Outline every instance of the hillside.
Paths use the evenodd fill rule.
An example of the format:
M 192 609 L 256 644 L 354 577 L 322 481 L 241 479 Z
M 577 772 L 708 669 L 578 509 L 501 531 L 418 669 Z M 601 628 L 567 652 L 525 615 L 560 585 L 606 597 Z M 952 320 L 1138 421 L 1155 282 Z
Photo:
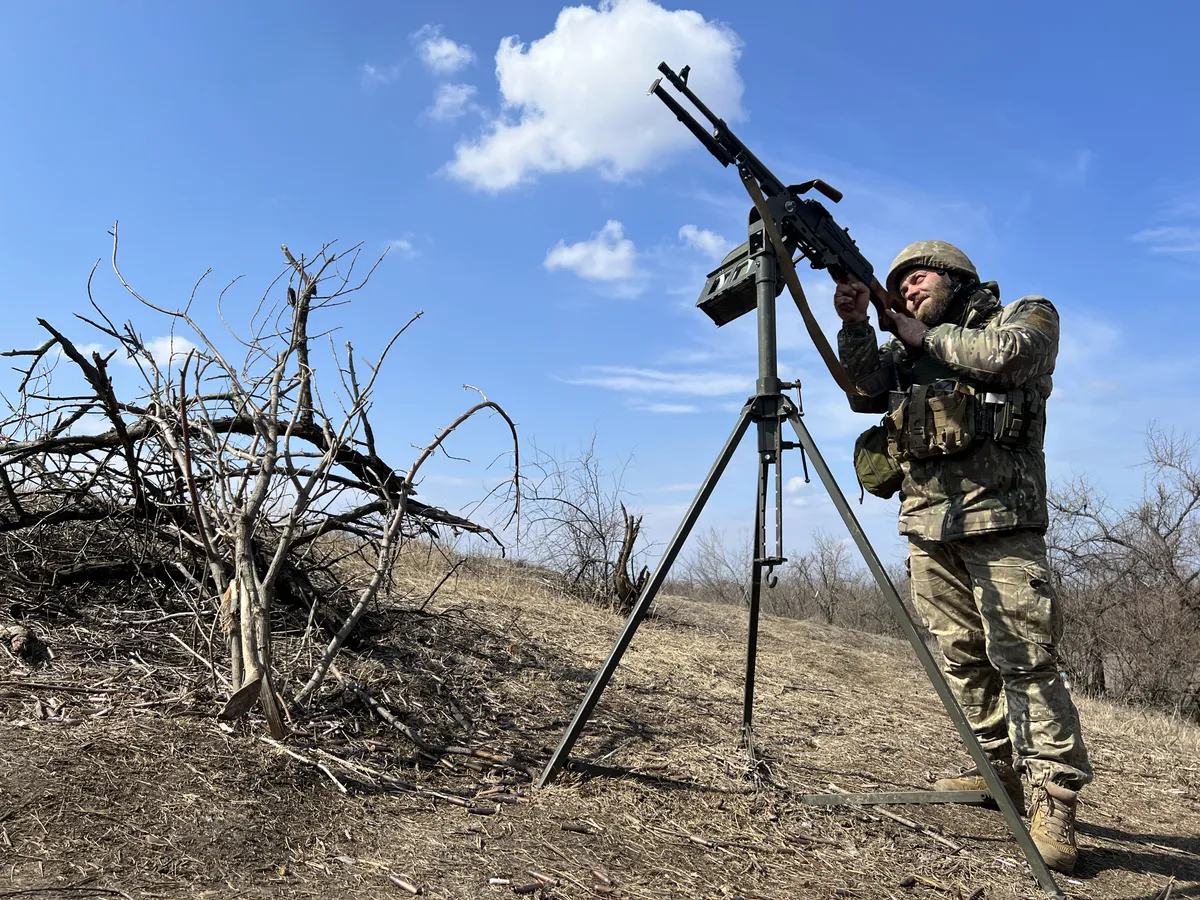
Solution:
M 56 657 L 50 667 L 34 671 L 0 653 L 0 897 L 397 898 L 500 898 L 525 893 L 546 898 L 1027 898 L 1042 897 L 996 812 L 962 807 L 886 807 L 923 831 L 869 810 L 806 808 L 798 799 L 809 791 L 926 788 L 929 777 L 967 760 L 905 644 L 804 622 L 764 617 L 761 631 L 756 722 L 768 765 L 754 773 L 738 744 L 746 622 L 742 611 L 666 597 L 640 631 L 575 753 L 631 772 L 626 778 L 565 774 L 553 788 L 534 790 L 528 777 L 547 756 L 622 623 L 615 615 L 557 596 L 532 569 L 479 562 L 466 567 L 418 611 L 436 578 L 414 571 L 408 579 L 412 601 L 380 612 L 373 644 L 339 660 L 341 675 L 388 706 L 427 742 L 459 745 L 452 753 L 424 753 L 332 681 L 322 717 L 282 748 L 267 741 L 259 719 L 230 727 L 210 717 L 218 704 L 192 657 L 166 633 L 179 619 L 109 610 L 37 627 Z M 1081 809 L 1081 862 L 1075 878 L 1059 880 L 1072 898 L 1200 898 L 1200 730 L 1158 715 L 1084 701 L 1080 708 L 1098 776 Z

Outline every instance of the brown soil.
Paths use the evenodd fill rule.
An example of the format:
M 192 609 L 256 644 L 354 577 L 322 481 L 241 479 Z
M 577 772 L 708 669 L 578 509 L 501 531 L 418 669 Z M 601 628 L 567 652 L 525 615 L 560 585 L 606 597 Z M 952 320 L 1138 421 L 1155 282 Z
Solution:
M 884 807 L 920 825 L 920 831 L 869 810 L 820 809 L 799 802 L 805 792 L 923 789 L 931 777 L 968 761 L 906 645 L 801 621 L 763 619 L 755 722 L 765 765 L 753 767 L 738 743 L 745 641 L 744 612 L 666 597 L 641 629 L 574 754 L 626 772 L 603 777 L 570 772 L 541 792 L 530 785 L 622 624 L 617 617 L 547 591 L 531 569 L 480 566 L 442 589 L 424 612 L 400 605 L 381 615 L 390 629 L 339 662 L 342 672 L 427 741 L 473 748 L 484 755 L 422 753 L 331 679 L 317 716 L 281 748 L 268 742 L 259 719 L 227 727 L 211 717 L 221 698 L 198 675 L 197 664 L 164 630 L 187 634 L 186 618 L 116 628 L 116 615 L 38 629 L 56 655 L 52 665 L 34 671 L 0 653 L 0 897 L 399 898 L 461 898 L 802 898 L 807 897 L 1042 898 L 998 812 L 966 807 Z M 1085 701 L 1080 704 L 1097 775 L 1081 807 L 1081 862 L 1073 878 L 1058 880 L 1072 898 L 1200 898 L 1200 730 L 1159 715 Z M 423 581 L 414 574 L 412 595 L 424 597 Z

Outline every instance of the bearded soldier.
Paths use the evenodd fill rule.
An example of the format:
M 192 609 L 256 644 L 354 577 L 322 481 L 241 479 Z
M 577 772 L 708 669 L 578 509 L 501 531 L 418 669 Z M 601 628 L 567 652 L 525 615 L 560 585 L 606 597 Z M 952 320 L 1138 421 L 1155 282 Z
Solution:
M 890 485 L 863 484 L 882 497 L 901 492 L 900 532 L 908 537 L 913 603 L 942 650 L 944 674 L 984 750 L 1019 811 L 1026 811 L 1020 771 L 1032 783 L 1031 835 L 1048 866 L 1069 874 L 1076 864 L 1075 816 L 1078 791 L 1093 778 L 1075 707 L 1061 676 L 1056 646 L 1061 633 L 1061 616 L 1047 564 L 1044 534 L 1048 524 L 1043 439 L 1059 336 L 1059 315 L 1047 299 L 1030 295 L 1002 307 L 996 282 L 981 283 L 974 265 L 960 249 L 941 241 L 922 241 L 905 248 L 890 266 L 886 287 L 904 302 L 911 317 L 888 311 L 896 335 L 880 348 L 867 316 L 868 288 L 854 281 L 838 285 L 833 304 L 843 323 L 837 339 L 841 362 L 858 389 L 848 397 L 855 412 L 887 413 L 876 434 L 893 469 Z M 938 790 L 988 790 L 976 769 L 936 783 Z

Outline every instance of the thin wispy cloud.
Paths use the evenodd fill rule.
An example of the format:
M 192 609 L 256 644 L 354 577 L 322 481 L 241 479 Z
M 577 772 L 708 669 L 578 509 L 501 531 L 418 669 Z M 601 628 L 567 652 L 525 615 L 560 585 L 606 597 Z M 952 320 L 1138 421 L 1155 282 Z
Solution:
M 1134 241 L 1143 244 L 1150 253 L 1180 256 L 1200 256 L 1200 226 L 1182 225 L 1163 225 L 1142 230 L 1131 237 Z
M 1090 149 L 1078 149 L 1064 158 L 1053 159 L 1049 158 L 1033 158 L 1029 160 L 1031 168 L 1046 179 L 1060 185 L 1081 185 L 1086 181 L 1095 161 L 1095 155 Z
M 1179 258 L 1200 259 L 1200 182 L 1191 182 L 1172 187 L 1168 199 L 1159 206 L 1156 217 L 1158 223 L 1130 235 L 1131 240 L 1144 246 L 1148 253 Z
M 649 0 L 612 0 L 597 7 L 571 6 L 559 12 L 553 31 L 527 45 L 510 36 L 501 42 L 495 58 L 502 108 L 478 138 L 460 143 L 445 170 L 453 177 L 481 189 L 498 192 L 546 174 L 593 168 L 606 178 L 616 180 L 643 169 L 663 165 L 669 155 L 683 149 L 696 149 L 696 140 L 657 103 L 644 96 L 661 59 L 692 66 L 690 85 L 715 112 L 729 120 L 741 119 L 742 83 L 736 68 L 742 42 L 730 29 L 689 10 L 670 11 Z
M 437 473 L 424 476 L 421 478 L 422 483 L 452 487 L 476 487 L 480 484 L 480 480 L 458 476 Z
M 680 371 L 673 372 L 654 369 L 612 366 L 593 366 L 585 369 L 582 376 L 566 379 L 567 383 L 597 387 L 619 392 L 643 394 L 658 393 L 662 394 L 713 397 L 753 392 L 753 380 L 745 375 L 724 372 Z
M 417 49 L 418 56 L 424 65 L 434 73 L 440 75 L 449 75 L 459 71 L 475 60 L 475 55 L 469 46 L 460 44 L 442 34 L 442 25 L 425 25 L 412 35 L 412 39 Z
M 1163 204 L 1162 211 L 1163 220 L 1175 220 L 1200 219 L 1200 181 L 1195 181 L 1182 184 L 1174 188 L 1169 199 Z
M 636 403 L 631 405 L 631 408 L 641 411 L 659 414 L 666 414 L 670 415 L 681 414 L 690 414 L 699 412 L 700 408 L 694 405 L 688 404 L 654 403 Z
M 397 64 L 382 66 L 367 63 L 360 66 L 360 73 L 364 84 L 368 86 L 392 84 L 401 74 L 402 66 Z

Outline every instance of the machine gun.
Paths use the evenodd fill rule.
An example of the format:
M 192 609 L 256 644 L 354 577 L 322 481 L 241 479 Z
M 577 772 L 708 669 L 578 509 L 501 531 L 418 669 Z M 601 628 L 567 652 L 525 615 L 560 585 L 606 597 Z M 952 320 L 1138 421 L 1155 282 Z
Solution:
M 711 134 L 662 86 L 662 78 L 656 79 L 648 91 L 659 98 L 724 167 L 735 163 L 777 254 L 781 273 L 805 319 L 813 338 L 838 382 L 846 389 L 845 376 L 806 305 L 791 255 L 798 250 L 814 269 L 828 269 L 836 281 L 855 280 L 867 285 L 882 330 L 895 331 L 885 310 L 907 313 L 902 302 L 883 287 L 875 276 L 873 267 L 847 232 L 819 201 L 801 196 L 814 189 L 835 203 L 841 201 L 842 193 L 818 178 L 794 186 L 782 183 L 732 131 L 692 92 L 687 83 L 689 65 L 676 74 L 664 61 L 657 69 L 714 126 Z M 718 269 L 710 275 L 698 304 L 719 326 L 753 309 L 757 303 L 753 283 L 744 283 L 742 264 L 752 248 L 745 244 L 729 254 Z

